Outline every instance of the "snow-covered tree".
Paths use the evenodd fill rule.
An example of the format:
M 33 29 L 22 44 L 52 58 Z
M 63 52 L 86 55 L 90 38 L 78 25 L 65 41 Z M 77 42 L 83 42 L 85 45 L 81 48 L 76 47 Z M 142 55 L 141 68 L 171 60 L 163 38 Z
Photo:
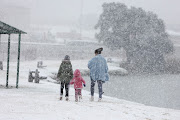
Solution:
M 133 7 L 129 8 L 124 4 L 118 3 L 112 2 L 114 3 L 104 3 L 102 7 L 103 7 L 103 13 L 100 15 L 99 20 L 95 27 L 95 29 L 99 29 L 100 30 L 98 34 L 96 34 L 96 38 L 100 41 L 104 41 L 102 42 L 107 46 L 112 49 L 118 49 L 122 48 L 126 51 L 127 61 L 128 64 L 134 65 L 141 70 L 146 71 L 154 71 L 163 69 L 164 67 L 165 60 L 164 59 L 164 55 L 173 51 L 173 45 L 171 41 L 169 40 L 168 35 L 165 30 L 165 25 L 163 21 L 164 20 L 159 19 L 157 15 L 151 12 L 147 12 L 140 8 L 137 8 Z

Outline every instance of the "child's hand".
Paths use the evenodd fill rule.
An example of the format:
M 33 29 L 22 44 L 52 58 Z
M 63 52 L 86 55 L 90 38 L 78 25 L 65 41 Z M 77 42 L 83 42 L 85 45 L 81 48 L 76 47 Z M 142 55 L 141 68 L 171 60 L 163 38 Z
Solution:
M 87 87 L 85 86 L 87 85 L 83 84 L 84 87 Z

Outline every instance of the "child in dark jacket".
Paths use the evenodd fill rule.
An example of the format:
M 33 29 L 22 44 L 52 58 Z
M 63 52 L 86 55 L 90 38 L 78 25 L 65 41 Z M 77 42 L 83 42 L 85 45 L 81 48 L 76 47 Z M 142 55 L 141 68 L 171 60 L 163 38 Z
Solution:
M 75 94 L 75 101 L 78 102 L 78 96 L 79 98 L 79 102 L 81 97 L 82 100 L 82 96 L 81 91 L 83 87 L 84 86 L 85 88 L 86 84 L 84 80 L 81 76 L 80 70 L 78 69 L 76 69 L 74 73 L 74 77 L 70 83 L 70 84 L 74 84 Z M 83 83 L 83 86 L 82 85 Z

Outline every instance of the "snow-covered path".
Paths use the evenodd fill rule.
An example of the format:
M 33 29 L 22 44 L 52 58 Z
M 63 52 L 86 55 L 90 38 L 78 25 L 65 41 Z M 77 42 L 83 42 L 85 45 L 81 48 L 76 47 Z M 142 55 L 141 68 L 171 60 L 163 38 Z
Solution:
M 5 84 L 5 71 L 0 71 L 0 109 L 0 120 L 180 120 L 180 110 L 176 110 L 160 108 L 155 107 L 145 106 L 141 104 L 130 102 L 124 100 L 120 100 L 115 98 L 104 96 L 102 102 L 97 102 L 97 94 L 95 94 L 95 101 L 90 103 L 89 99 L 90 97 L 89 92 L 84 90 L 82 91 L 83 97 L 82 101 L 77 103 L 74 100 L 74 90 L 71 86 L 70 91 L 70 101 L 64 101 L 66 100 L 60 101 L 59 98 L 59 85 L 45 81 L 47 80 L 41 81 L 40 80 L 40 84 L 30 83 L 27 81 L 28 71 L 28 67 L 31 66 L 33 67 L 33 63 L 25 62 L 21 64 L 21 71 L 20 78 L 19 89 L 14 88 L 15 84 L 16 76 L 15 68 L 13 68 L 17 65 L 12 63 L 10 74 L 10 88 L 8 89 L 4 88 Z
M 83 101 L 76 103 L 74 100 L 74 90 L 72 87 L 70 90 L 70 101 L 59 101 L 59 85 L 51 83 L 41 81 L 41 84 L 29 83 L 24 82 L 24 84 L 18 89 L 13 88 L 7 89 L 1 87 L 0 98 L 0 107 L 1 105 L 0 114 L 0 119 L 3 120 L 37 120 L 41 120 L 39 119 L 46 120 L 52 119 L 65 120 L 85 120 L 83 119 L 92 120 L 149 120 L 179 120 L 180 116 L 180 111 L 146 106 L 139 104 L 123 101 L 125 100 L 120 100 L 113 98 L 108 97 L 104 97 L 104 102 L 97 102 L 97 94 L 94 102 L 90 102 L 89 99 L 90 96 L 88 91 L 83 91 Z

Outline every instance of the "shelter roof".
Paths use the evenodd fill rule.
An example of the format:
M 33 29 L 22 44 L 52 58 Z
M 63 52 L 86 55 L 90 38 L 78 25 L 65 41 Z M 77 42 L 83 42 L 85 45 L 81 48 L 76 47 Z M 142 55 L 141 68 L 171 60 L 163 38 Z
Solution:
M 23 31 L 16 28 L 5 23 L 1 21 L 0 22 L 0 34 L 25 34 L 27 33 Z

